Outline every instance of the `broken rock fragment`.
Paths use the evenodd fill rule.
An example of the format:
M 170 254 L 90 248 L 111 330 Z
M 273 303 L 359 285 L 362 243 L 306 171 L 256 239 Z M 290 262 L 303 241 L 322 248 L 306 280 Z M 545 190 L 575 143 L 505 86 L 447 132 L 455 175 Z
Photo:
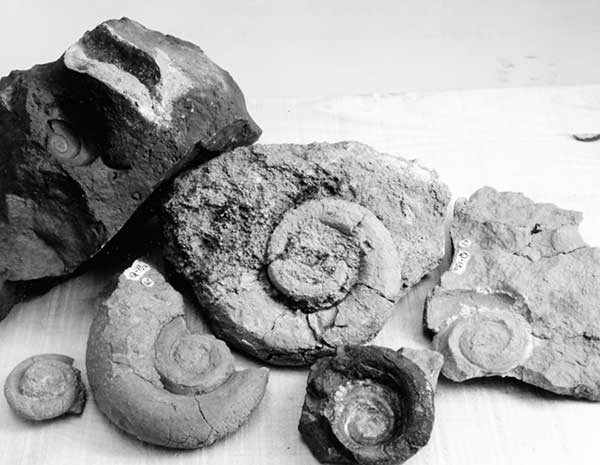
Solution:
M 81 379 L 81 372 L 73 366 L 74 360 L 68 356 L 57 354 L 43 354 L 30 357 L 18 364 L 11 372 L 7 378 L 4 387 L 4 393 L 10 407 L 16 414 L 25 419 L 35 421 L 50 420 L 66 414 L 80 415 L 83 411 L 86 401 L 86 391 Z
M 441 362 L 441 356 L 431 351 L 424 353 L 414 350 L 397 351 L 379 346 L 345 346 L 340 348 L 335 356 L 321 358 L 311 367 L 307 383 L 307 391 L 299 425 L 299 429 L 305 442 L 319 461 L 325 463 L 372 465 L 388 465 L 401 464 L 427 444 L 431 434 L 434 418 L 434 388 L 430 381 L 435 383 Z M 427 373 L 411 360 L 415 356 L 423 365 Z
M 171 448 L 188 449 L 205 447 L 237 430 L 247 420 L 262 400 L 268 380 L 268 370 L 264 368 L 235 371 L 233 357 L 225 343 L 210 335 L 190 331 L 184 319 L 184 304 L 181 294 L 174 290 L 157 271 L 144 261 L 136 260 L 119 278 L 116 289 L 101 306 L 90 328 L 86 358 L 88 379 L 98 407 L 116 426 L 143 441 Z
M 486 186 L 474 193 L 469 200 L 457 200 L 451 232 L 454 249 L 453 262 L 427 301 L 426 324 L 434 333 L 434 347 L 446 356 L 442 372 L 447 377 L 456 381 L 485 376 L 507 376 L 516 378 L 556 393 L 600 401 L 600 249 L 586 246 L 577 229 L 582 219 L 581 213 L 560 209 L 553 205 L 535 203 L 518 193 L 500 192 Z
M 167 259 L 191 284 L 210 317 L 214 331 L 231 344 L 269 363 L 284 365 L 307 365 L 321 355 L 333 353 L 337 345 L 366 343 L 377 334 L 389 317 L 393 305 L 402 294 L 438 264 L 443 254 L 444 237 L 443 222 L 449 197 L 448 189 L 438 179 L 436 174 L 413 161 L 382 154 L 365 145 L 354 142 L 302 145 L 259 145 L 235 150 L 220 156 L 178 178 L 163 214 Z
M 88 32 L 55 62 L 36 66 L 27 71 L 15 71 L 0 80 L 0 281 L 11 282 L 63 276 L 72 272 L 106 244 L 159 185 L 193 160 L 253 142 L 259 137 L 260 130 L 247 113 L 243 95 L 229 74 L 217 66 L 196 46 L 188 42 L 150 30 L 130 19 L 109 20 Z M 10 305 L 0 303 L 3 310 Z

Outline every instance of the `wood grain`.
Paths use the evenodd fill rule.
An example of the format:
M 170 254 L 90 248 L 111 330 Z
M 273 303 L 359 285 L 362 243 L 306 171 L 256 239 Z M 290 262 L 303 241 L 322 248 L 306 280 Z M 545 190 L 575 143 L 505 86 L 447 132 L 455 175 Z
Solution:
M 584 212 L 583 236 L 590 244 L 600 245 L 600 143 L 582 143 L 571 138 L 572 133 L 600 132 L 600 86 L 544 88 L 347 97 L 331 99 L 284 99 L 250 102 L 251 112 L 264 130 L 263 143 L 360 140 L 386 152 L 420 160 L 437 169 L 456 197 L 467 195 L 486 183 L 500 189 L 521 191 L 539 201 L 547 201 Z M 510 380 L 488 379 L 459 384 L 441 380 L 436 399 L 436 425 L 429 445 L 408 462 L 415 465 L 524 464 L 597 463 L 600 451 L 596 425 L 600 414 L 600 405 L 558 397 Z M 306 370 L 273 368 L 265 400 L 248 424 L 230 438 L 201 451 L 176 452 L 144 445 L 117 430 L 100 414 L 91 398 L 83 415 L 38 425 L 21 421 L 0 400 L 0 464 L 84 464 L 88 465 L 149 464 L 226 464 L 297 465 L 316 463 L 296 429 L 305 389 Z M 0 379 L 4 379 L 13 366 L 33 353 L 58 352 L 74 356 L 77 366 L 83 370 L 87 334 L 97 299 L 108 277 L 122 269 L 128 258 L 126 253 L 15 308 L 0 325 Z M 429 343 L 421 328 L 423 298 L 439 277 L 435 271 L 398 304 L 392 319 L 374 342 L 394 348 L 403 346 L 426 347 Z M 242 367 L 257 363 L 238 354 L 235 361 Z

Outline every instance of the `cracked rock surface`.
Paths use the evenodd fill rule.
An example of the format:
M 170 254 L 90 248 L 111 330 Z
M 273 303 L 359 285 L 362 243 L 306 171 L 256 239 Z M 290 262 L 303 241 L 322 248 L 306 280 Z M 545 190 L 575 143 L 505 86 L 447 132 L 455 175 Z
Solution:
M 453 262 L 427 301 L 426 324 L 434 333 L 434 347 L 444 354 L 446 360 L 442 372 L 447 377 L 456 381 L 485 376 L 510 376 L 556 393 L 600 401 L 600 249 L 586 246 L 577 229 L 582 219 L 581 213 L 561 209 L 553 205 L 536 203 L 518 193 L 500 192 L 486 186 L 474 193 L 469 200 L 457 200 L 451 234 L 454 250 Z
M 305 399 L 299 425 L 299 430 L 305 442 L 319 461 L 325 463 L 372 465 L 386 465 L 401 464 L 412 456 L 429 441 L 434 422 L 434 388 L 430 381 L 435 383 L 441 362 L 441 356 L 432 351 L 422 351 L 407 349 L 399 351 L 377 346 L 345 346 L 339 348 L 335 356 L 321 358 L 311 367 L 308 378 Z M 423 371 L 420 366 L 412 361 L 412 356 L 417 359 L 427 371 Z
M 184 305 L 182 296 L 167 283 L 161 274 L 144 261 L 136 260 L 119 278 L 115 290 L 101 305 L 91 325 L 86 356 L 88 378 L 97 406 L 116 426 L 143 441 L 170 448 L 188 449 L 205 447 L 237 430 L 250 416 L 262 400 L 268 380 L 268 370 L 264 368 L 236 371 L 233 366 L 233 358 L 225 343 L 210 335 L 193 332 L 187 328 L 184 318 Z
M 436 173 L 415 162 L 379 153 L 366 145 L 354 142 L 302 144 L 256 145 L 226 153 L 186 173 L 176 180 L 172 194 L 164 208 L 163 221 L 166 239 L 166 258 L 189 282 L 209 315 L 214 331 L 229 343 L 269 363 L 284 365 L 307 365 L 321 355 L 333 353 L 337 345 L 366 343 L 377 334 L 389 317 L 393 305 L 405 291 L 439 263 L 444 245 L 443 221 L 449 199 L 448 188 L 438 180 Z
M 27 71 L 14 71 L 0 80 L 0 281 L 13 282 L 63 276 L 72 272 L 106 244 L 159 185 L 192 161 L 208 157 L 209 153 L 219 152 L 256 141 L 261 131 L 248 114 L 242 93 L 229 74 L 217 66 L 196 46 L 188 42 L 150 30 L 130 19 L 109 20 L 88 32 L 55 62 L 35 66 Z M 11 304 L 0 302 L 0 309 L 6 312 Z

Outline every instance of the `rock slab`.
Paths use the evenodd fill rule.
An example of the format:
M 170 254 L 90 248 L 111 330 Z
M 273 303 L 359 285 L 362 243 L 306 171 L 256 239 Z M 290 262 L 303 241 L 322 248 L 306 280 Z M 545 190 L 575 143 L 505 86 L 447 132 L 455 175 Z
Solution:
M 434 347 L 444 354 L 446 360 L 442 372 L 447 377 L 456 381 L 485 376 L 509 376 L 559 394 L 600 401 L 600 249 L 587 246 L 577 230 L 582 218 L 580 213 L 562 209 L 550 204 L 535 203 L 521 194 L 497 191 L 485 186 L 469 198 L 457 201 L 451 230 L 454 258 L 449 270 L 443 274 L 440 285 L 434 289 L 426 304 L 426 326 L 434 332 Z
M 108 20 L 87 33 L 55 62 L 36 66 L 27 71 L 14 71 L 0 80 L 0 281 L 16 282 L 60 277 L 70 273 L 100 250 L 123 226 L 158 187 L 190 162 L 207 158 L 210 153 L 220 152 L 256 141 L 261 131 L 248 114 L 242 93 L 229 74 L 217 66 L 194 44 L 146 28 L 133 20 Z
M 355 142 L 333 143 L 261 145 L 237 149 L 213 159 L 178 178 L 163 213 L 167 260 L 191 285 L 210 318 L 214 331 L 229 343 L 267 362 L 282 365 L 307 365 L 321 355 L 332 354 L 337 346 L 363 343 L 373 338 L 387 321 L 394 303 L 413 285 L 438 264 L 443 255 L 444 241 L 443 223 L 449 199 L 448 189 L 438 178 L 436 173 L 414 161 L 379 153 L 366 145 Z

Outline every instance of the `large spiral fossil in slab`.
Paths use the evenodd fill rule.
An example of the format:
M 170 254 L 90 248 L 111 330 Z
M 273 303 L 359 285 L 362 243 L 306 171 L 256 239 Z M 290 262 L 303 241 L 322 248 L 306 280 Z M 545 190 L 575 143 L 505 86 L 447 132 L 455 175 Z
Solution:
M 268 371 L 264 368 L 235 371 L 231 353 L 225 343 L 210 335 L 190 331 L 184 318 L 182 296 L 173 289 L 157 271 L 144 262 L 138 260 L 120 276 L 117 288 L 101 307 L 91 326 L 86 359 L 88 376 L 95 399 L 101 411 L 118 427 L 146 442 L 172 448 L 187 449 L 205 447 L 235 431 L 246 421 L 262 400 L 268 379 Z
M 168 261 L 189 281 L 209 315 L 215 332 L 230 343 L 270 363 L 286 365 L 306 365 L 320 355 L 333 353 L 336 346 L 368 342 L 380 331 L 405 288 L 413 284 L 438 263 L 443 251 L 443 219 L 449 194 L 434 174 L 415 163 L 381 154 L 362 144 L 349 142 L 336 144 L 253 146 L 224 154 L 180 177 L 164 210 L 163 221 L 168 244 L 166 250 Z
M 34 421 L 49 420 L 67 414 L 73 414 L 78 415 L 82 413 L 86 402 L 86 392 L 81 380 L 81 374 L 79 370 L 73 367 L 74 360 L 67 356 L 59 354 L 43 354 L 30 357 L 24 360 L 13 369 L 7 378 L 4 387 L 4 393 L 9 405 L 14 412 L 23 418 Z
M 307 384 L 307 392 L 299 425 L 302 437 L 318 460 L 324 463 L 371 465 L 389 465 L 402 463 L 413 455 L 428 442 L 432 430 L 434 418 L 433 389 L 430 379 L 434 382 L 442 362 L 440 354 L 434 354 L 435 373 L 429 373 L 400 352 L 377 346 L 346 346 L 339 349 L 336 356 L 321 358 L 311 367 Z M 432 357 L 432 351 L 426 351 L 425 358 Z

